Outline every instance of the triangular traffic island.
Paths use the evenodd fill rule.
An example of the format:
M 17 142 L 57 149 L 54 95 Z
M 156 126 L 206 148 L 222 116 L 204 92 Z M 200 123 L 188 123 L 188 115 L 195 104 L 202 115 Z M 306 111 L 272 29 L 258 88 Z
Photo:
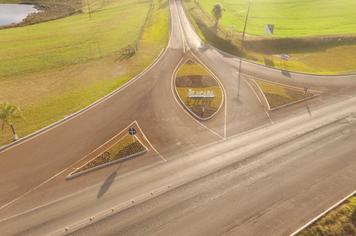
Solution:
M 81 166 L 74 171 L 69 174 L 66 178 L 66 180 L 69 180 L 87 173 L 124 161 L 141 155 L 147 152 L 148 150 L 135 135 L 131 136 L 130 134 L 127 134 L 117 142 L 110 147 L 102 153 L 91 160 L 85 164 Z
M 268 109 L 271 111 L 291 105 L 319 96 L 319 94 L 313 92 L 306 87 L 302 88 L 293 87 L 291 86 L 274 83 L 267 81 L 252 79 L 252 82 L 257 86 L 259 90 L 263 95 L 268 105 Z
M 174 81 L 176 94 L 182 104 L 188 111 L 191 114 L 196 118 L 200 120 L 207 120 L 213 117 L 221 107 L 223 101 L 223 97 L 222 90 L 217 80 L 207 71 L 201 66 L 192 60 L 188 60 L 178 71 Z

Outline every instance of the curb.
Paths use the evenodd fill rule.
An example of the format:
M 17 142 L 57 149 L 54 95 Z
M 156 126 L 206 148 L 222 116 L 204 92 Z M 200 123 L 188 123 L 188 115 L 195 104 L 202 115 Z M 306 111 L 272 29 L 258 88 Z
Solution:
M 125 161 L 129 159 L 134 158 L 141 155 L 146 153 L 148 152 L 147 148 L 145 146 L 146 150 L 142 151 L 138 153 L 133 154 L 126 157 L 121 158 L 117 160 L 100 165 L 89 169 L 75 174 L 72 174 L 70 173 L 66 178 L 66 180 L 70 180 L 83 175 L 94 171 L 105 167 L 110 166 L 117 163 Z M 73 173 L 75 171 L 71 172 Z M 88 163 L 84 164 L 85 165 Z
M 138 156 L 146 153 L 147 151 L 148 153 L 148 148 L 135 136 L 137 140 L 137 141 L 146 149 L 142 151 L 113 161 L 91 168 L 75 174 L 73 174 L 75 171 L 84 166 L 88 163 L 96 159 L 99 156 L 96 156 L 84 164 L 77 168 L 69 174 L 66 178 L 66 180 L 69 180 L 93 171 L 96 170 L 115 164 Z M 112 147 L 123 139 L 122 137 L 120 140 L 119 140 L 102 152 L 103 153 Z
M 220 109 L 223 103 L 223 101 L 220 105 L 219 109 L 212 115 L 210 117 L 204 118 L 198 116 L 187 107 L 180 97 L 177 91 L 177 87 L 175 86 L 174 87 L 176 95 L 180 101 L 183 105 L 186 110 L 194 117 L 199 120 L 204 121 L 206 121 L 210 119 L 216 115 Z M 193 60 L 196 64 L 200 64 L 201 63 L 197 63 L 194 59 L 187 59 L 184 63 L 178 70 L 189 60 Z M 174 85 L 175 85 L 175 82 L 177 77 L 175 76 L 173 81 Z M 220 90 L 221 88 L 219 84 Z
M 283 105 L 273 108 L 270 108 L 270 106 L 268 100 L 267 100 L 265 95 L 258 84 L 253 80 L 255 79 L 251 79 L 251 80 L 257 87 L 262 94 L 266 103 L 268 107 L 269 112 L 270 111 L 273 111 L 279 109 L 293 105 L 298 103 L 312 99 L 319 96 L 319 94 L 314 95 L 314 96 L 299 100 Z

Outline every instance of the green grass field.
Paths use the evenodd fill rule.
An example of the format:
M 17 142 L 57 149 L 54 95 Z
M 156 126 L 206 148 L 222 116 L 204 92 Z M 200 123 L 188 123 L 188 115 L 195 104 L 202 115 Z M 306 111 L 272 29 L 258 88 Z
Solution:
M 87 13 L 79 14 L 57 20 L 30 26 L 0 30 L 0 94 L 0 102 L 12 102 L 18 105 L 26 118 L 27 122 L 16 121 L 14 125 L 19 137 L 23 137 L 55 122 L 83 108 L 118 88 L 138 74 L 151 64 L 168 42 L 169 22 L 169 12 L 167 0 L 124 0 L 120 1 L 106 0 L 92 12 L 92 21 Z M 4 130 L 0 130 L 0 147 L 12 141 L 13 137 L 10 127 L 5 126 Z M 138 44 L 138 50 L 136 54 L 122 55 L 122 48 Z
M 0 77 L 12 76 L 18 73 L 22 74 L 66 66 L 76 63 L 80 63 L 85 62 L 94 58 L 103 57 L 115 53 L 119 55 L 124 47 L 131 45 L 131 49 L 139 42 L 143 27 L 151 5 L 151 0 L 141 1 L 136 0 L 132 1 L 124 0 L 126 1 L 112 1 L 112 3 L 92 14 L 92 20 L 90 20 L 88 14 L 80 14 L 70 17 L 50 22 L 19 28 L 7 29 L 0 31 L 0 56 Z M 135 14 L 127 14 L 131 9 L 135 9 Z
M 258 36 L 246 35 L 243 48 L 241 40 L 242 34 L 235 31 L 233 35 L 228 27 L 220 24 L 216 27 L 215 23 L 208 14 L 211 10 L 211 8 L 207 13 L 192 0 L 184 0 L 184 5 L 193 24 L 199 36 L 207 43 L 222 50 L 241 58 L 261 64 L 294 71 L 323 74 L 335 74 L 354 73 L 356 70 L 356 35 L 352 34 L 340 36 L 336 35 L 308 37 L 301 38 L 295 37 L 284 37 Z M 280 54 L 287 54 L 291 57 L 287 64 L 281 63 Z M 199 3 L 205 5 L 210 1 L 213 6 L 216 2 L 207 0 Z M 228 14 L 226 9 L 223 19 L 227 18 Z M 251 8 L 257 4 L 253 3 Z
M 333 0 L 314 1 L 308 0 L 254 0 L 250 7 L 249 17 L 246 30 L 246 34 L 259 35 L 264 35 L 266 24 L 271 24 L 275 25 L 273 36 L 288 37 L 300 37 L 320 35 L 347 34 L 352 34 L 356 33 L 356 21 L 355 17 L 356 1 L 352 0 L 341 0 L 337 1 Z M 235 30 L 242 32 L 244 27 L 249 2 L 245 0 L 202 0 L 198 2 L 209 14 L 216 3 L 220 3 L 225 10 L 222 18 L 219 23 L 228 28 L 230 25 L 234 25 Z

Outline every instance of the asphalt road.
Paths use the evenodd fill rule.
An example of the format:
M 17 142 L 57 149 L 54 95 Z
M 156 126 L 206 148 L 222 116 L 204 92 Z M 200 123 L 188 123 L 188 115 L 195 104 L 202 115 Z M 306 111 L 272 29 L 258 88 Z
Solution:
M 170 0 L 171 24 L 171 38 L 169 44 L 154 64 L 144 73 L 116 93 L 83 112 L 30 139 L 21 142 L 0 152 L 0 188 L 0 235 L 54 235 L 69 233 L 76 235 L 289 235 L 342 198 L 355 190 L 356 165 L 354 161 L 356 130 L 355 75 L 333 76 L 308 75 L 269 68 L 244 61 L 222 52 L 202 43 L 193 30 L 179 1 Z M 207 68 L 222 83 L 225 97 L 224 103 L 218 114 L 208 121 L 200 122 L 191 117 L 177 101 L 172 89 L 172 80 L 179 67 L 188 59 L 194 59 Z M 64 177 L 82 163 L 89 160 L 110 144 L 109 139 L 122 137 L 129 127 L 135 127 L 139 137 L 150 150 L 146 155 L 80 177 L 66 182 Z M 303 88 L 307 86 L 312 90 L 321 91 L 318 98 L 272 112 L 267 110 L 266 104 L 250 82 L 250 78 L 260 78 Z

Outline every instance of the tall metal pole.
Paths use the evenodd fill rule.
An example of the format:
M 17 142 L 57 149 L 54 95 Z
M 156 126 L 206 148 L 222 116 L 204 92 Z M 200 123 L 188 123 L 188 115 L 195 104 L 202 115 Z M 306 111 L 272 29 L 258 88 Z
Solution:
M 248 18 L 250 7 L 250 6 L 252 2 L 250 1 L 249 0 L 249 5 L 246 17 L 244 28 L 243 32 L 242 41 L 244 41 L 245 32 Z

